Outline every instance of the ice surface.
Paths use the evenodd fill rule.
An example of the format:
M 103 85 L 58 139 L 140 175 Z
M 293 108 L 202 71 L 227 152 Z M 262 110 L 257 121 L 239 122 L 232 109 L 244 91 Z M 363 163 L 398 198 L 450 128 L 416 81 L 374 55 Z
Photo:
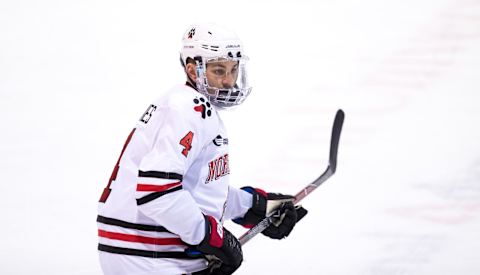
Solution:
M 287 240 L 275 241 L 259 236 L 244 246 L 245 262 L 236 274 L 357 274 L 480 275 L 480 42 L 480 2 L 475 0 L 403 1 L 366 0 L 362 1 L 177 1 L 167 4 L 161 1 L 20 1 L 0 2 L 0 105 L 2 132 L 0 136 L 1 200 L 0 274 L 101 274 L 96 253 L 96 202 L 109 177 L 127 135 L 150 101 L 171 86 L 183 81 L 178 55 L 181 34 L 192 21 L 213 21 L 229 25 L 242 37 L 250 55 L 249 72 L 254 90 L 244 105 L 223 115 L 229 131 L 232 185 L 256 185 L 268 190 L 293 193 L 318 176 L 326 167 L 331 124 L 336 110 L 341 107 L 347 114 L 340 145 L 337 174 L 302 202 L 310 212 Z M 239 236 L 244 230 L 228 222 L 228 226 Z

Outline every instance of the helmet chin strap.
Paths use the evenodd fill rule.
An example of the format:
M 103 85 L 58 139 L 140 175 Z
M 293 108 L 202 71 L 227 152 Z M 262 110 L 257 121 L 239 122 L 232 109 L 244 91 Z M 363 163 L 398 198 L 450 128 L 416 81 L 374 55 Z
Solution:
M 188 74 L 187 73 L 187 77 L 188 79 L 186 83 L 187 85 L 198 91 L 198 89 L 197 89 L 195 81 L 192 80 Z

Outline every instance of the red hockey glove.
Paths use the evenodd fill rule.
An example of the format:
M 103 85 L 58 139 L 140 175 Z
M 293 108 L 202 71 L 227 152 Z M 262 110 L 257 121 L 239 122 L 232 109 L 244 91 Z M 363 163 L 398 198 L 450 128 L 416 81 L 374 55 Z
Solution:
M 215 220 L 212 216 L 205 216 L 206 232 L 205 236 L 201 243 L 194 248 L 208 256 L 207 259 L 211 260 L 210 263 L 209 269 L 205 271 L 207 273 L 199 273 L 201 274 L 224 275 L 229 275 L 239 268 L 243 260 L 243 255 L 241 245 L 236 237 Z
M 277 193 L 268 193 L 258 188 L 256 189 L 248 186 L 246 187 L 242 187 L 241 189 L 252 194 L 253 197 L 252 206 L 242 218 L 233 219 L 233 221 L 246 227 L 251 228 L 260 222 L 268 215 L 274 218 L 275 222 L 261 233 L 273 239 L 281 239 L 287 237 L 293 229 L 297 222 L 307 214 L 307 210 L 302 207 L 295 207 L 293 204 L 294 197 L 290 195 L 286 195 Z

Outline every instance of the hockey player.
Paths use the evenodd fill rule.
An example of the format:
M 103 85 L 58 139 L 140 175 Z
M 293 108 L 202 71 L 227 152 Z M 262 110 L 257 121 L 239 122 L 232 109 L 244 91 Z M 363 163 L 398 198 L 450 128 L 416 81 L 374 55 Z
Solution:
M 99 253 L 101 266 L 105 275 L 216 274 L 232 274 L 240 265 L 243 259 L 241 246 L 237 238 L 223 227 L 223 221 L 230 219 L 247 227 L 253 226 L 264 218 L 269 212 L 270 205 L 277 203 L 277 221 L 262 233 L 277 240 L 289 235 L 299 216 L 303 216 L 306 212 L 297 212 L 292 203 L 292 196 L 269 193 L 251 187 L 237 188 L 229 185 L 229 168 L 228 136 L 217 111 L 241 104 L 252 90 L 247 81 L 245 64 L 247 60 L 242 43 L 233 32 L 214 24 L 198 24 L 189 28 L 184 35 L 180 57 L 187 79 L 186 84 L 177 86 L 150 104 L 128 137 L 108 183 L 100 198 L 97 221 L 99 240 Z

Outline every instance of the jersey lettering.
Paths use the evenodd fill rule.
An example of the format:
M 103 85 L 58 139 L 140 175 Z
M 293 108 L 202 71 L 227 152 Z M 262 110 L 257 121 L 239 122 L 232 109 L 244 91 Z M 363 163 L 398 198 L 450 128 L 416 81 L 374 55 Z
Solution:
M 140 121 L 146 124 L 150 119 L 151 118 L 154 111 L 156 110 L 157 106 L 153 105 L 150 105 L 140 119 Z
M 230 173 L 229 164 L 228 154 L 226 154 L 212 161 L 208 164 L 209 168 L 209 173 L 205 183 L 206 184 L 210 182 L 218 179 Z

